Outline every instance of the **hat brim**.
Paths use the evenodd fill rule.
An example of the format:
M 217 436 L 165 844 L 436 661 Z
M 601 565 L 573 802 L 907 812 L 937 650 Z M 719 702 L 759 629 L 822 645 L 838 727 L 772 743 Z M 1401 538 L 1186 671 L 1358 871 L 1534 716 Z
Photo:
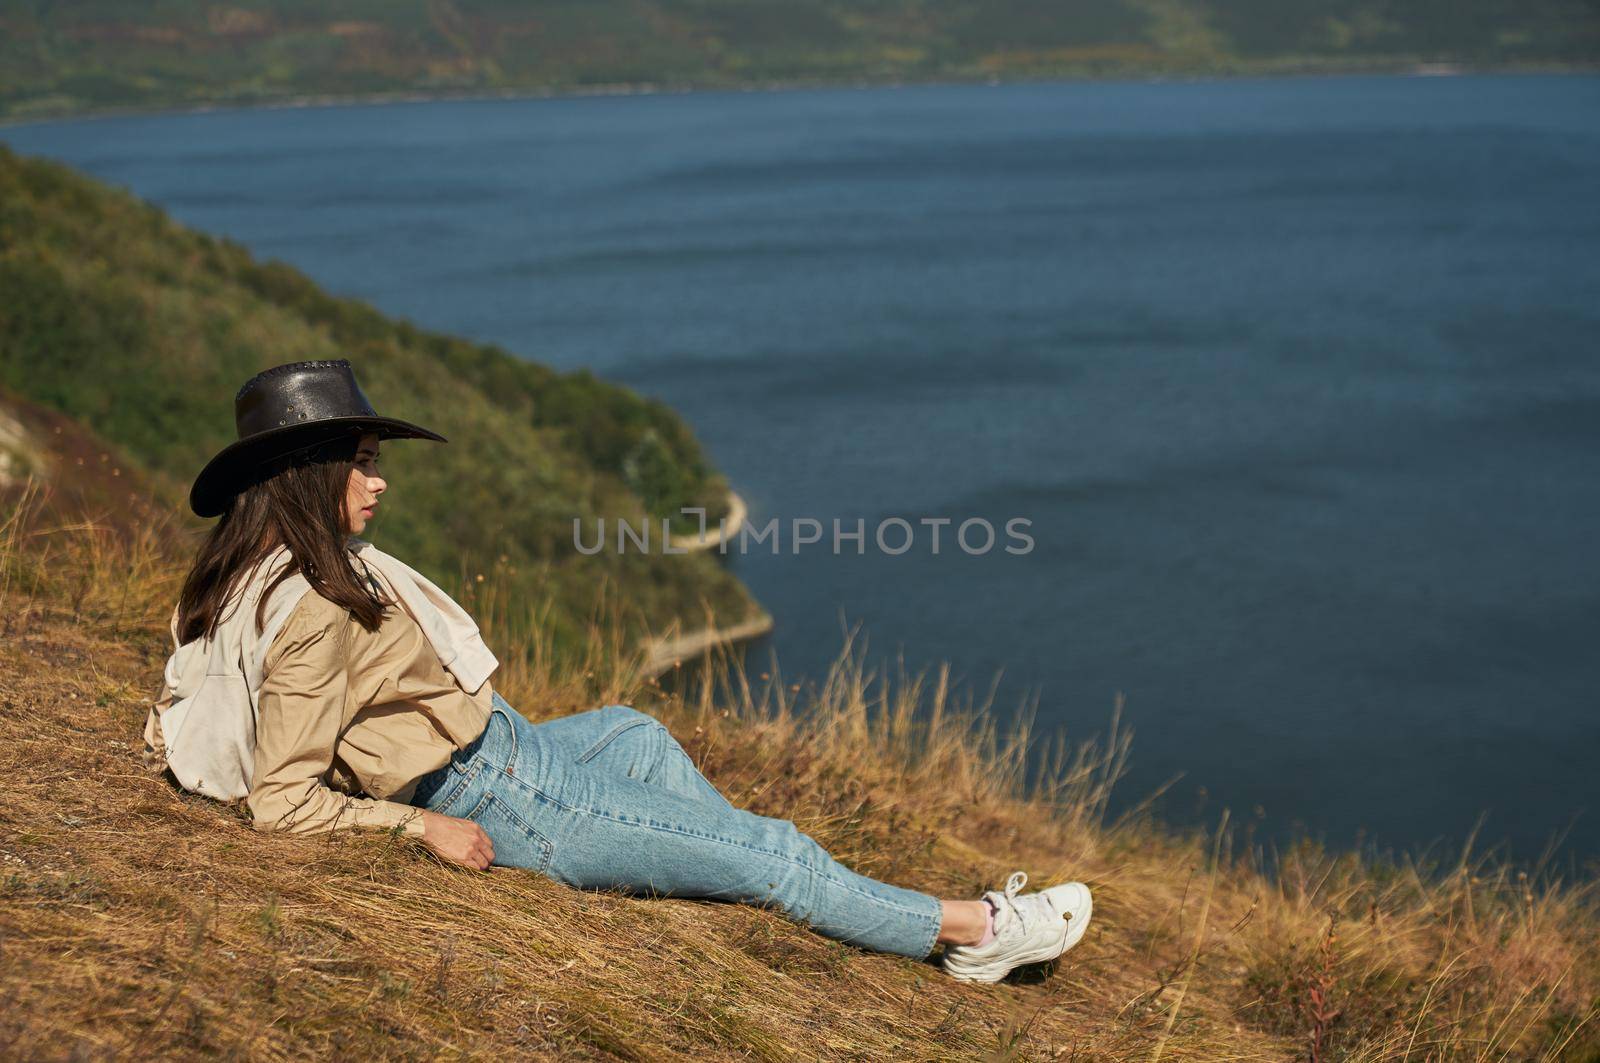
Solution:
M 215 517 L 225 512 L 231 499 L 249 482 L 262 464 L 296 449 L 353 434 L 377 433 L 380 439 L 415 438 L 447 443 L 445 437 L 415 424 L 394 418 L 354 415 L 293 424 L 271 429 L 230 444 L 210 459 L 193 482 L 189 497 L 190 509 L 200 517 Z

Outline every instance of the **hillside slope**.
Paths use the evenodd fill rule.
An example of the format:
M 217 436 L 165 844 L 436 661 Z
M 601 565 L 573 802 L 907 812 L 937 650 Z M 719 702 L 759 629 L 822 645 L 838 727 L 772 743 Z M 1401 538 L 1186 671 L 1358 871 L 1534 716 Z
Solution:
M 1034 0 L 895 0 L 886 4 L 823 0 L 587 0 L 583 3 L 482 0 L 337 0 L 315 5 L 278 0 L 235 0 L 225 5 L 183 0 L 148 5 L 0 0 L 0 115 L 38 116 L 116 107 L 170 107 L 212 102 L 249 103 L 307 96 L 568 89 L 614 82 L 728 87 L 773 80 L 836 81 L 1097 74 L 1262 72 L 1292 70 L 1404 69 L 1420 63 L 1453 63 L 1489 68 L 1559 65 L 1593 67 L 1600 58 L 1600 10 L 1585 0 L 1083 0 L 1058 5 Z
M 996 987 L 954 983 L 929 964 L 854 951 L 750 907 L 577 892 L 525 871 L 469 872 L 443 866 L 406 838 L 380 834 L 295 838 L 254 833 L 239 810 L 185 794 L 140 767 L 138 734 L 166 652 L 164 618 L 182 570 L 182 527 L 102 438 L 52 412 L 0 402 L 11 444 L 51 470 L 43 497 L 26 477 L 0 482 L 0 973 L 0 1059 L 86 1058 L 764 1060 L 1594 1060 L 1600 1057 L 1600 918 L 1593 881 L 1569 885 L 1466 858 L 1435 867 L 1375 862 L 1301 846 L 1277 856 L 1230 855 L 1226 817 L 1214 833 L 1176 834 L 1140 816 L 1107 823 L 1104 803 L 1127 750 L 1125 737 L 1079 747 L 1029 789 L 1021 785 L 1027 732 L 1005 737 L 958 705 L 939 676 L 884 681 L 848 654 L 824 690 L 805 692 L 737 673 L 693 703 L 633 680 L 597 635 L 584 660 L 557 666 L 488 617 L 486 636 L 505 663 L 496 687 L 535 720 L 622 700 L 658 714 L 735 804 L 792 819 L 858 870 L 938 894 L 971 896 L 1022 867 L 1038 886 L 1077 877 L 1096 890 L 1095 919 L 1084 942 L 1053 967 L 1026 969 Z
M 378 410 L 440 430 L 449 444 L 399 441 L 383 450 L 390 490 L 370 537 L 445 585 L 497 574 L 512 608 L 538 623 L 558 651 L 578 646 L 597 608 L 633 635 L 704 626 L 708 615 L 732 624 L 765 616 L 734 577 L 713 556 L 607 551 L 586 558 L 573 547 L 575 518 L 590 538 L 599 518 L 626 519 L 636 528 L 652 519 L 659 552 L 661 519 L 694 504 L 721 513 L 728 486 L 710 467 L 689 429 L 667 407 L 581 373 L 563 375 L 500 350 L 429 332 L 381 315 L 363 302 L 329 296 L 296 270 L 277 262 L 257 262 L 242 246 L 187 229 L 154 206 L 51 162 L 22 157 L 0 146 L 0 387 L 89 423 L 136 462 L 175 508 L 206 459 L 234 436 L 232 397 L 240 383 L 264 367 L 301 359 L 348 357 Z

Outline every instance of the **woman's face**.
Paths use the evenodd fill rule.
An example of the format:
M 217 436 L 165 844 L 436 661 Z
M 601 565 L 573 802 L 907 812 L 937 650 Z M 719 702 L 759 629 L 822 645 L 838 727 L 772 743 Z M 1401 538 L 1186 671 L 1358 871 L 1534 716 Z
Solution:
M 386 488 L 386 482 L 378 473 L 379 441 L 378 433 L 367 433 L 361 437 L 348 481 L 345 504 L 347 521 L 351 534 L 360 535 L 378 507 L 378 497 Z

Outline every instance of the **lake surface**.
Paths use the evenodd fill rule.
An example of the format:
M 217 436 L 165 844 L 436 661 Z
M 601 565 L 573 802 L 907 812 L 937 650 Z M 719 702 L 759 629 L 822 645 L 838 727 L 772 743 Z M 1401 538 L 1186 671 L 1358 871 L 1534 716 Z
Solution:
M 1483 836 L 1528 859 L 1570 825 L 1564 857 L 1590 859 L 1600 846 L 1600 79 L 1588 76 L 1054 84 L 449 102 L 132 117 L 0 129 L 16 150 L 56 156 L 164 205 L 179 219 L 298 265 L 327 286 L 429 327 L 481 338 L 560 367 L 589 367 L 679 408 L 762 522 L 783 521 L 783 555 L 765 546 L 732 561 L 779 623 L 772 642 L 786 675 L 819 675 L 842 644 L 842 621 L 863 626 L 871 656 L 951 664 L 958 679 L 1008 712 L 1036 696 L 1040 723 L 1081 738 L 1106 728 L 1119 690 L 1136 737 L 1124 803 L 1183 773 L 1162 806 L 1173 819 L 1213 821 L 1223 806 L 1277 840 L 1302 827 L 1329 842 L 1454 849 L 1486 812 Z M 1002 531 L 990 553 L 932 552 L 924 518 L 986 518 Z M 866 555 L 833 556 L 828 541 L 789 553 L 793 518 L 867 523 Z M 920 533 L 904 555 L 879 552 L 871 530 L 898 515 Z M 1005 554 L 1005 520 L 1029 519 L 1032 552 Z

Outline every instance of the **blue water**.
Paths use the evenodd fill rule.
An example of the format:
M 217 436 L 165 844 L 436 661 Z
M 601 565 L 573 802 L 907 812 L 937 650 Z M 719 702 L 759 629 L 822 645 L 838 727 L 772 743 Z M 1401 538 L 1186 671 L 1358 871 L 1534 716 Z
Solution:
M 1455 847 L 1485 812 L 1483 836 L 1528 859 L 1568 826 L 1565 856 L 1600 855 L 1600 562 L 1600 80 L 1589 76 L 1064 84 L 456 102 L 123 118 L 0 129 L 16 149 L 60 157 L 392 313 L 564 367 L 586 366 L 678 407 L 750 503 L 756 520 L 967 517 L 1031 519 L 1031 554 L 931 552 L 925 537 L 905 556 L 752 553 L 732 562 L 779 622 L 772 642 L 786 675 L 818 675 L 859 621 L 875 658 L 902 652 L 910 668 L 945 659 L 980 698 L 999 672 L 998 709 L 1037 697 L 1040 723 L 1081 738 L 1106 728 L 1118 691 L 1136 736 L 1126 802 L 1183 773 L 1162 805 L 1173 818 L 1212 820 L 1224 805 L 1279 840 L 1300 826 L 1334 844 Z

